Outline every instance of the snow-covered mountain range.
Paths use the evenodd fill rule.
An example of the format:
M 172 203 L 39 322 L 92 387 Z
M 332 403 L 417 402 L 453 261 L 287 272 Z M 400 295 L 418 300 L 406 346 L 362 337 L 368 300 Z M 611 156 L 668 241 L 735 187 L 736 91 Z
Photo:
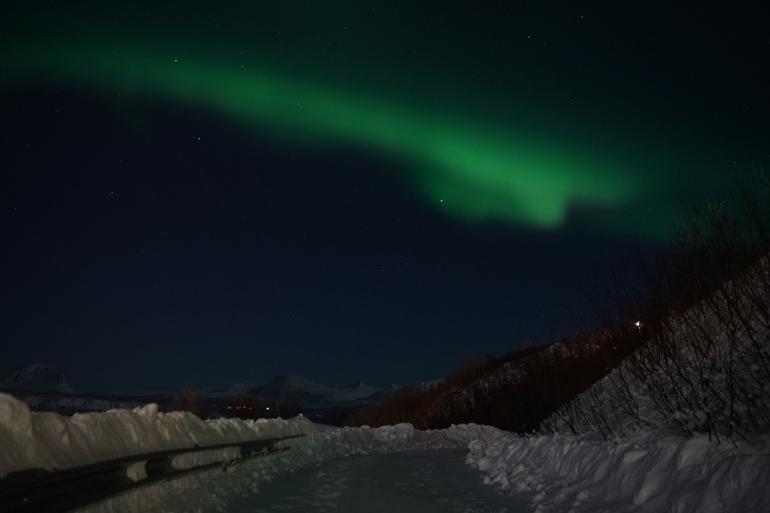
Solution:
M 221 388 L 215 388 L 204 391 L 203 396 L 210 399 L 240 398 L 248 396 L 266 399 L 283 398 L 288 398 L 299 403 L 305 407 L 321 406 L 352 403 L 369 403 L 378 400 L 399 388 L 395 385 L 379 387 L 360 382 L 348 384 L 329 385 L 318 383 L 297 375 L 290 374 L 275 377 L 267 383 L 260 385 L 253 385 L 246 383 L 233 383 Z
M 275 377 L 262 385 L 239 382 L 201 390 L 200 395 L 213 411 L 223 411 L 227 404 L 243 400 L 271 403 L 277 400 L 289 402 L 312 416 L 314 411 L 323 411 L 327 417 L 338 410 L 340 416 L 345 417 L 352 412 L 377 403 L 400 387 L 393 385 L 379 387 L 360 382 L 348 384 L 328 385 L 315 382 L 297 375 L 289 374 Z M 150 394 L 88 394 L 76 393 L 67 382 L 62 371 L 54 365 L 42 361 L 10 372 L 0 379 L 0 390 L 9 392 L 23 399 L 32 409 L 68 413 L 91 411 L 101 411 L 113 408 L 131 408 L 151 401 L 164 405 L 172 404 L 179 395 L 178 391 L 157 392 Z
M 54 365 L 43 362 L 39 362 L 31 365 L 13 370 L 3 377 L 0 381 L 0 389 L 15 391 L 47 393 L 74 394 L 75 392 L 67 382 L 62 371 Z

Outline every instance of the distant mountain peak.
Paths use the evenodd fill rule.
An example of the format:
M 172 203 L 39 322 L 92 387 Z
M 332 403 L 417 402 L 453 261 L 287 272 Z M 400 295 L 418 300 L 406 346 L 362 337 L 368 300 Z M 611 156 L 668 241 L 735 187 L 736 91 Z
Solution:
M 320 406 L 362 404 L 378 400 L 399 387 L 392 385 L 385 387 L 376 387 L 360 381 L 346 384 L 328 385 L 316 382 L 296 374 L 284 374 L 275 376 L 267 382 L 258 386 L 247 383 L 232 383 L 223 387 L 211 388 L 205 391 L 206 397 L 222 399 L 249 396 L 257 397 L 267 400 L 287 398 L 298 401 L 305 407 Z
M 55 365 L 45 362 L 37 362 L 30 365 L 13 370 L 3 377 L 0 381 L 0 388 L 10 390 L 36 392 L 71 394 L 75 392 L 67 382 L 62 371 Z
M 248 383 L 234 382 L 224 386 L 211 389 L 205 392 L 205 395 L 209 397 L 237 397 L 250 395 L 255 392 L 255 387 Z
M 266 397 L 277 396 L 287 393 L 299 394 L 301 401 L 305 404 L 318 404 L 322 403 L 331 404 L 364 401 L 378 393 L 381 389 L 362 382 L 358 382 L 342 385 L 327 385 L 315 382 L 295 374 L 285 374 L 287 375 L 276 376 L 269 382 L 258 389 L 259 394 Z

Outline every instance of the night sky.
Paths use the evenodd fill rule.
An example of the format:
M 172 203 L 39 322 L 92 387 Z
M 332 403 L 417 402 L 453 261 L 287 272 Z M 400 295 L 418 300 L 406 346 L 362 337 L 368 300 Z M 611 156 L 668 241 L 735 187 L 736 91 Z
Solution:
M 675 223 L 689 205 L 717 199 L 767 167 L 770 144 L 770 33 L 762 11 L 733 6 L 613 6 L 582 2 L 420 2 L 318 2 L 178 3 L 42 2 L 30 7 L 3 5 L 0 15 L 1 201 L 0 371 L 42 360 L 60 364 L 75 389 L 94 391 L 167 389 L 241 381 L 262 382 L 277 374 L 295 373 L 323 382 L 406 383 L 439 377 L 472 353 L 500 355 L 533 342 L 549 342 L 595 324 L 601 291 L 634 289 L 633 262 L 667 252 Z

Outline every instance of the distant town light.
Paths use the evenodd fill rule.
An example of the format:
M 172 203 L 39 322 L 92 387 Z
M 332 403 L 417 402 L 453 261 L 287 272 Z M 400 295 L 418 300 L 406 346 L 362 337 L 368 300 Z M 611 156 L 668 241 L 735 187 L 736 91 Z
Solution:
M 270 407 L 268 406 L 267 405 L 266 410 L 270 410 Z
M 641 321 L 637 321 L 633 324 L 639 329 L 641 329 L 642 325 Z

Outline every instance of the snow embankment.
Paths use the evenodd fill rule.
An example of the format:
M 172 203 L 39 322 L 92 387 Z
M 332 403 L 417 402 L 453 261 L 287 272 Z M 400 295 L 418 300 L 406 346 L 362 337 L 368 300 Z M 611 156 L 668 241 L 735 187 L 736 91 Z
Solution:
M 712 443 L 704 436 L 690 437 L 664 437 L 650 433 L 613 442 L 585 436 L 548 435 L 535 437 L 520 437 L 502 432 L 490 437 L 482 437 L 470 443 L 467 462 L 485 475 L 485 481 L 510 491 L 530 496 L 535 511 L 571 511 L 655 513 L 663 512 L 680 513 L 690 512 L 713 513 L 729 511 L 742 512 L 770 512 L 770 454 L 765 443 L 763 448 Z
M 154 403 L 131 410 L 111 410 L 106 412 L 78 414 L 68 417 L 54 413 L 32 412 L 26 404 L 8 395 L 0 393 L 0 478 L 17 471 L 33 468 L 60 470 L 132 455 L 174 449 L 250 441 L 259 439 L 303 434 L 307 437 L 286 441 L 292 446 L 291 457 L 297 464 L 290 467 L 298 467 L 310 462 L 319 462 L 331 457 L 403 450 L 431 448 L 464 447 L 481 433 L 498 430 L 481 426 L 460 426 L 438 431 L 420 431 L 407 424 L 377 428 L 337 428 L 316 424 L 301 416 L 290 419 L 260 419 L 256 420 L 222 419 L 202 420 L 191 414 L 183 412 L 162 413 Z M 189 455 L 178 463 L 191 466 Z
M 12 472 L 33 468 L 52 470 L 65 469 L 136 454 L 198 446 L 247 441 L 264 438 L 312 433 L 322 428 L 301 417 L 287 420 L 277 419 L 246 421 L 231 419 L 219 419 L 203 421 L 191 414 L 183 412 L 161 413 L 155 403 L 131 410 L 111 410 L 107 412 L 77 414 L 67 417 L 55 413 L 31 412 L 27 405 L 9 395 L 0 393 L 0 478 Z
M 245 494 L 258 493 L 263 483 L 281 475 L 341 457 L 422 449 L 469 448 L 468 463 L 482 472 L 485 482 L 529 499 L 537 511 L 603 511 L 645 513 L 698 511 L 706 513 L 727 511 L 770 512 L 770 439 L 735 445 L 710 443 L 705 435 L 688 438 L 648 433 L 609 442 L 599 437 L 552 435 L 523 438 L 488 426 L 464 425 L 424 432 L 406 424 L 376 428 L 362 427 L 335 428 L 314 424 L 305 418 L 257 420 L 219 419 L 203 421 L 187 413 L 161 413 L 154 404 L 132 410 L 117 410 L 64 417 L 53 413 L 32 413 L 24 403 L 0 393 L 0 478 L 15 471 L 33 468 L 63 469 L 130 455 L 170 449 L 244 441 L 297 434 L 306 436 L 285 441 L 292 450 L 246 461 L 222 471 L 213 470 L 138 489 L 91 507 L 92 512 L 196 511 L 223 508 Z M 212 461 L 233 460 L 235 453 L 222 451 L 175 456 L 173 466 L 187 468 Z
M 13 472 L 35 468 L 52 470 L 65 469 L 127 456 L 165 450 L 302 434 L 306 436 L 281 442 L 292 449 L 268 457 L 245 460 L 225 471 L 213 470 L 146 487 L 115 497 L 88 509 L 99 512 L 195 511 L 221 508 L 244 494 L 257 493 L 262 484 L 276 477 L 336 458 L 423 449 L 467 448 L 469 441 L 482 437 L 490 438 L 500 430 L 485 426 L 467 425 L 432 431 L 420 431 L 407 424 L 376 428 L 362 427 L 336 428 L 315 424 L 305 418 L 248 420 L 230 419 L 203 420 L 184 412 L 163 413 L 153 404 L 131 410 L 112 410 L 107 412 L 79 414 L 68 417 L 53 413 L 31 412 L 26 404 L 8 395 L 0 394 L 0 479 Z M 176 455 L 171 464 L 177 468 L 189 468 L 212 462 L 233 460 L 238 453 L 233 448 Z
M 749 441 L 770 434 L 770 256 L 766 256 L 687 310 L 658 321 L 646 341 L 599 381 L 545 419 L 539 428 L 544 432 L 599 433 L 608 438 L 660 429 L 694 436 L 708 434 L 717 439 Z

